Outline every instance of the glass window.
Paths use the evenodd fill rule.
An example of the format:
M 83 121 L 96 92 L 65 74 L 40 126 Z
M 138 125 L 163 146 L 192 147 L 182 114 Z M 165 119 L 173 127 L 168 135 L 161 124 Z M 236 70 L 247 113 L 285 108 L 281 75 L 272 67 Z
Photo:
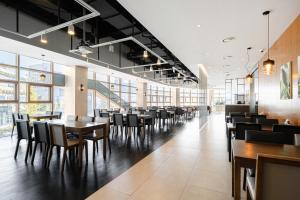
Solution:
M 28 102 L 28 84 L 22 83 L 20 83 L 19 90 L 19 101 L 22 102 Z
M 15 67 L 1 66 L 0 64 L 0 79 L 5 80 L 16 81 L 17 79 L 17 68 Z
M 96 80 L 103 82 L 108 82 L 108 76 L 104 74 L 98 73 L 96 73 Z
M 12 83 L 10 83 L 0 82 L 0 101 L 12 101 L 16 100 L 16 84 Z
M 2 51 L 0 51 L 0 64 L 11 65 L 15 66 L 16 64 L 16 54 L 8 52 Z
M 20 103 L 19 112 L 22 113 L 26 113 L 30 115 L 37 114 L 43 114 L 47 111 L 51 110 L 51 103 Z
M 93 109 L 94 105 L 94 90 L 88 90 L 87 105 L 88 103 L 88 115 L 90 116 L 94 116 L 94 107 Z
M 13 122 L 12 121 L 12 113 L 16 112 L 16 108 L 17 108 L 16 104 L 2 104 L 1 102 L 0 107 L 0 137 L 6 135 L 10 134 L 10 133 L 12 129 Z
M 66 70 L 68 67 L 67 66 L 56 63 L 54 63 L 53 68 L 53 72 L 55 73 L 62 74 L 66 74 Z
M 108 107 L 108 98 L 107 98 L 98 92 L 96 92 L 96 108 L 99 109 L 107 109 Z
M 53 111 L 59 111 L 63 113 L 64 113 L 64 88 L 62 87 L 54 87 L 53 92 L 53 107 L 54 105 Z
M 20 67 L 31 69 L 43 71 L 47 71 L 49 72 L 51 71 L 51 67 L 50 62 L 43 60 L 29 57 L 20 55 Z
M 30 91 L 29 100 L 31 102 L 46 102 L 51 101 L 51 88 L 47 86 L 31 85 L 30 84 L 29 91 Z

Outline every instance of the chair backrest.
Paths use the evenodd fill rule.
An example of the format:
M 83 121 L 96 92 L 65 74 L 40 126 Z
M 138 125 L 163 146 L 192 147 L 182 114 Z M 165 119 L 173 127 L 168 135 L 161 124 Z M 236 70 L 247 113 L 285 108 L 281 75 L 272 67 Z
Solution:
M 278 120 L 276 119 L 269 119 L 261 118 L 257 118 L 256 121 L 256 123 L 264 125 L 273 125 L 278 124 Z
M 127 126 L 130 127 L 138 127 L 139 123 L 138 119 L 138 115 L 136 114 L 127 114 Z
M 57 115 L 58 116 L 57 119 L 61 119 L 62 115 L 62 112 L 58 111 L 54 111 L 53 114 L 53 115 Z
M 16 120 L 19 120 L 20 118 L 19 113 L 12 113 L 12 120 L 14 127 L 16 124 Z
M 45 144 L 50 144 L 50 139 L 49 128 L 47 122 L 45 122 L 35 121 L 34 123 L 33 121 L 34 132 L 35 138 L 34 136 L 35 141 L 40 142 L 47 143 Z
M 67 137 L 65 131 L 65 126 L 62 124 L 50 124 L 50 138 L 51 144 L 59 146 L 66 147 L 67 145 Z
M 288 136 L 287 138 L 287 134 L 280 132 L 276 133 L 269 131 L 262 131 L 250 130 L 246 130 L 245 133 L 245 141 L 250 142 L 261 142 L 266 143 L 285 144 L 290 144 L 290 141 Z
M 67 117 L 67 121 L 77 121 L 78 120 L 78 116 L 74 115 L 68 115 Z
M 235 138 L 241 140 L 245 140 L 245 131 L 248 130 L 261 130 L 261 126 L 260 124 L 246 123 L 236 123 L 236 127 Z
M 101 112 L 100 114 L 100 118 L 101 117 L 109 118 L 109 113 L 107 112 Z
M 29 114 L 21 114 L 20 117 L 20 119 L 27 121 L 31 121 L 30 120 Z
M 167 119 L 168 115 L 167 117 L 167 111 L 165 110 L 160 110 L 159 114 L 160 112 L 160 118 L 163 119 Z
M 267 116 L 265 115 L 253 114 L 252 113 L 250 117 L 252 122 L 255 123 L 256 123 L 257 118 L 258 119 L 262 119 L 260 118 L 266 119 Z
M 287 157 L 258 154 L 256 172 L 256 182 L 255 189 L 256 187 L 255 200 L 281 200 L 285 199 L 290 200 L 300 200 L 300 192 L 299 188 L 300 182 L 300 159 Z
M 94 120 L 94 118 L 89 116 L 79 116 L 78 119 L 79 122 L 93 122 Z
M 133 110 L 132 113 L 133 114 L 139 115 L 140 113 L 140 111 Z
M 300 134 L 300 126 L 283 125 L 273 125 L 273 132 L 283 132 L 287 134 L 289 138 L 291 144 L 294 144 L 294 134 Z
M 29 122 L 28 120 L 16 120 L 17 131 L 18 139 L 25 139 L 32 140 L 31 131 L 30 127 Z
M 232 117 L 232 122 L 235 126 L 236 123 L 243 122 L 251 122 L 251 118 L 242 117 L 238 116 L 234 116 L 236 117 Z
M 94 109 L 94 117 L 100 117 L 100 109 Z
M 123 126 L 123 114 L 119 114 L 115 113 L 114 115 L 113 113 L 113 124 L 119 126 Z
M 300 134 L 294 134 L 294 145 L 296 146 L 300 146 Z

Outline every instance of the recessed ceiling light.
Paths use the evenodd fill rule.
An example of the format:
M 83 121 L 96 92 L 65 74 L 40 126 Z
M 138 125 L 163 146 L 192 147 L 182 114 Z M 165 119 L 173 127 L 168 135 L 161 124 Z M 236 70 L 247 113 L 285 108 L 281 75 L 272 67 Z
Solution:
M 195 26 L 198 28 L 200 28 L 202 26 L 199 24 Z
M 231 41 L 235 39 L 235 37 L 231 36 L 229 37 L 228 37 L 222 40 L 223 43 L 226 43 Z
M 265 50 L 264 49 L 260 49 L 259 52 L 263 53 Z

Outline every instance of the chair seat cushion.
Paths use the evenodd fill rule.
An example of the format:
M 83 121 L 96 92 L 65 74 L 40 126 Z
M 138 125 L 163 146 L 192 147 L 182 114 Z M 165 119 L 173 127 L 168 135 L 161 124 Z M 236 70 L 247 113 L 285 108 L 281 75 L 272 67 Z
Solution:
M 247 186 L 249 193 L 253 200 L 255 196 L 255 178 L 253 177 L 247 176 L 246 182 L 247 180 Z
M 68 147 L 76 146 L 79 145 L 79 140 L 77 139 L 67 139 L 67 143 Z

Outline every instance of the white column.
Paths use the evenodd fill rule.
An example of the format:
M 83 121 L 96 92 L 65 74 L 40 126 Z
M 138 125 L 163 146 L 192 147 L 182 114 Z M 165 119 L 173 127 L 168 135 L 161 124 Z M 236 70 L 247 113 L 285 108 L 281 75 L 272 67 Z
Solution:
M 147 107 L 147 100 L 146 96 L 147 88 L 147 84 L 146 82 L 138 81 L 137 86 L 138 91 L 137 92 L 137 105 L 138 107 L 142 107 L 146 109 Z

